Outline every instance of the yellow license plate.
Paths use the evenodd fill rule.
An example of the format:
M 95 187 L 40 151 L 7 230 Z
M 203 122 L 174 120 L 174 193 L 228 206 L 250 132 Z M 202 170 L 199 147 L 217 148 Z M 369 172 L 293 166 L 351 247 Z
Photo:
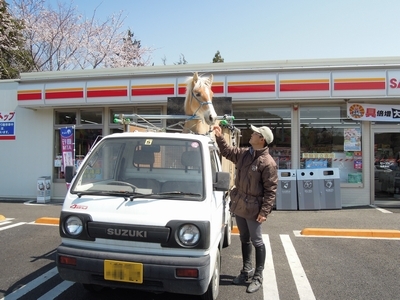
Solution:
M 107 280 L 127 282 L 142 284 L 143 282 L 143 264 L 139 263 L 126 262 L 122 261 L 104 260 L 104 279 Z

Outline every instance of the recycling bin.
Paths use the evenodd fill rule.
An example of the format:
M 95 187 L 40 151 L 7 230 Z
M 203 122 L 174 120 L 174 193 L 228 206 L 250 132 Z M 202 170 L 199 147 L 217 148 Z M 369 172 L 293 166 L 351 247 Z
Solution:
M 400 199 L 400 171 L 395 171 L 394 178 L 394 198 L 396 199 Z
M 296 170 L 284 169 L 282 170 L 278 170 L 278 185 L 276 199 L 276 210 L 298 210 L 297 191 Z
M 46 203 L 50 202 L 51 194 L 51 176 L 42 176 L 37 179 L 37 203 Z
M 318 169 L 319 174 L 318 176 L 319 186 L 321 194 L 321 200 L 320 209 L 341 209 L 342 207 L 340 191 L 340 176 L 338 168 L 325 168 L 321 169 Z
M 296 169 L 297 175 L 297 182 L 298 200 L 298 204 L 299 210 L 320 210 L 320 201 L 321 195 L 318 180 L 318 169 Z

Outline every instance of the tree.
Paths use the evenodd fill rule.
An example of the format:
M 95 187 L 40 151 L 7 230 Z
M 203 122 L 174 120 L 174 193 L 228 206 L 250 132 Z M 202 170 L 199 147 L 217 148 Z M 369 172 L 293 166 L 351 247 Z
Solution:
M 82 17 L 73 5 L 73 0 L 68 4 L 58 3 L 54 10 L 50 5 L 45 7 L 45 0 L 14 0 L 13 12 L 16 18 L 23 20 L 25 26 L 23 32 L 31 58 L 34 62 L 36 71 L 47 71 L 81 69 L 106 67 L 111 68 L 117 67 L 138 66 L 148 65 L 150 61 L 150 55 L 153 49 L 142 47 L 140 41 L 134 40 L 134 35 L 130 30 L 126 33 L 122 29 L 124 18 L 121 12 L 110 16 L 104 21 L 96 21 L 96 9 L 91 18 Z
M 6 79 L 17 78 L 20 70 L 29 71 L 32 67 L 32 63 L 28 58 L 26 49 L 24 49 L 24 40 L 21 32 L 22 26 L 21 22 L 13 18 L 8 11 L 7 3 L 3 0 L 0 0 L 0 79 Z
M 223 63 L 224 61 L 225 60 L 221 57 L 220 52 L 221 51 L 217 51 L 213 59 L 213 63 Z
M 145 54 L 147 49 L 141 49 L 141 41 L 136 40 L 134 37 L 134 33 L 128 30 L 127 35 L 123 40 L 121 47 L 115 55 L 111 57 L 112 67 L 126 67 L 134 65 L 137 66 L 144 66 L 148 64 L 148 62 L 146 62 L 141 59 Z
M 175 63 L 174 64 L 174 65 L 178 65 L 187 64 L 188 62 L 186 60 L 184 55 L 182 54 L 180 54 L 179 61 Z

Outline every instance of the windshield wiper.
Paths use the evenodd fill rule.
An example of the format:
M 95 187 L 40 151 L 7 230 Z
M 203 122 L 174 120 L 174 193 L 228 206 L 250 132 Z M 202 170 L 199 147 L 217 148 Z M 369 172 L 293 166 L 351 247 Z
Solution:
M 134 197 L 147 196 L 144 194 L 135 192 L 131 192 L 125 191 L 121 192 L 113 191 L 115 192 L 105 191 L 85 191 L 81 192 L 72 193 L 75 194 L 80 198 L 83 196 L 81 195 L 91 195 L 106 196 L 121 197 L 125 199 L 125 201 L 130 200 L 134 199 L 132 198 Z
M 178 191 L 171 191 L 169 192 L 152 193 L 146 194 L 141 194 L 133 195 L 129 197 L 132 202 L 133 199 L 140 198 L 154 196 L 164 196 L 162 197 L 178 195 L 181 196 L 187 196 L 200 197 L 201 195 L 202 194 L 184 192 Z
M 185 196 L 190 196 L 197 197 L 201 196 L 201 194 L 195 193 L 191 193 L 178 191 L 174 191 L 157 193 L 150 193 L 146 194 L 134 192 L 126 192 L 128 191 L 120 192 L 98 191 L 85 191 L 83 192 L 76 192 L 75 195 L 76 193 L 79 199 L 83 195 L 92 195 L 107 196 L 122 197 L 126 200 L 125 201 L 129 200 L 132 201 L 137 198 L 140 198 L 152 196 L 170 196 L 174 195 Z
M 172 191 L 168 192 L 164 192 L 155 194 L 155 195 L 159 195 L 166 196 L 172 195 L 189 196 L 201 196 L 201 194 L 188 192 L 176 191 Z

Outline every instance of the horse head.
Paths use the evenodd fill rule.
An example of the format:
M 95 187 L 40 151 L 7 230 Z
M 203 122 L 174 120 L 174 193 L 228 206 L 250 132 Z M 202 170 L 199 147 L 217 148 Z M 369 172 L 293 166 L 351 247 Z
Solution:
M 193 76 L 189 78 L 187 82 L 186 97 L 184 105 L 185 113 L 187 115 L 200 117 L 199 118 L 208 125 L 213 125 L 217 119 L 217 115 L 213 106 L 212 101 L 213 97 L 213 93 L 211 88 L 213 80 L 213 74 L 208 78 L 203 77 L 199 76 L 196 71 Z

